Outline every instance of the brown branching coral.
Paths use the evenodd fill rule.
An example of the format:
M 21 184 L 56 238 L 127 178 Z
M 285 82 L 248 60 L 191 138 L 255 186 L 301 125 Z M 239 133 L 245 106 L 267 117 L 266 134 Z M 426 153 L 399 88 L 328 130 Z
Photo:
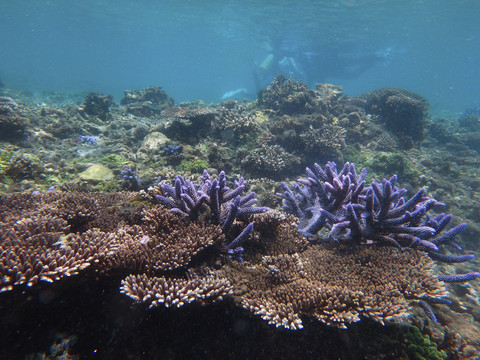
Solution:
M 213 302 L 224 299 L 223 297 L 232 293 L 232 287 L 228 280 L 213 275 L 202 277 L 196 277 L 192 279 L 169 279 L 162 277 L 149 277 L 143 274 L 141 275 L 131 275 L 127 277 L 122 281 L 121 292 L 132 298 L 137 302 L 149 303 L 149 307 L 155 307 L 162 304 L 166 307 L 174 306 L 179 307 L 192 302 Z
M 38 216 L 40 217 L 24 218 L 17 220 L 11 229 L 5 230 L 0 231 L 0 291 L 12 290 L 13 286 L 25 283 L 29 286 L 36 284 L 40 280 L 51 282 L 65 276 L 74 275 L 87 267 L 108 251 L 109 245 L 103 233 L 97 230 L 90 230 L 82 234 L 75 234 L 67 233 L 68 226 L 66 221 L 53 216 Z
M 41 280 L 50 282 L 66 276 L 73 275 L 93 264 L 99 262 L 114 249 L 112 240 L 104 231 L 91 226 L 99 215 L 101 209 L 99 203 L 105 207 L 111 203 L 103 195 L 96 199 L 94 195 L 74 193 L 50 192 L 45 194 L 35 192 L 31 193 L 8 195 L 0 195 L 0 290 L 11 290 L 13 286 L 23 284 L 32 285 Z M 97 220 L 96 225 L 101 227 L 102 222 Z M 118 200 L 117 196 L 112 196 L 112 200 Z
M 73 275 L 94 264 L 94 269 L 106 273 L 116 269 L 122 272 L 153 274 L 188 266 L 192 258 L 205 248 L 223 243 L 224 236 L 219 226 L 189 222 L 160 207 L 150 208 L 139 206 L 130 210 L 123 208 L 113 208 L 114 203 L 126 205 L 126 201 L 132 198 L 132 194 L 128 193 L 94 195 L 90 194 L 51 192 L 49 193 L 30 193 L 0 196 L 0 289 L 4 291 L 25 283 L 30 286 L 41 280 L 51 282 L 66 276 Z M 206 298 L 212 296 L 205 293 Z
M 411 251 L 401 252 L 395 249 L 362 247 L 351 252 L 346 249 L 329 249 L 322 245 L 315 245 L 301 253 L 286 254 L 275 256 L 263 256 L 263 262 L 253 268 L 243 269 L 233 263 L 226 271 L 227 277 L 232 277 L 235 291 L 243 306 L 272 324 L 290 329 L 298 329 L 303 327 L 300 315 L 310 315 L 327 324 L 345 328 L 349 323 L 358 321 L 363 317 L 368 317 L 382 323 L 389 321 L 397 321 L 405 317 L 409 311 L 412 303 L 427 297 L 444 296 L 446 292 L 444 286 L 433 273 L 433 263 L 427 256 Z
M 215 244 L 219 245 L 225 240 L 219 225 L 206 225 L 199 223 L 189 222 L 171 213 L 165 209 L 159 207 L 150 209 L 145 209 L 143 213 L 143 225 L 125 226 L 110 235 L 117 248 L 104 260 L 106 269 L 115 268 L 122 268 L 134 272 L 143 272 L 148 273 L 171 270 L 181 267 L 186 267 L 194 256 L 204 249 Z
M 15 221 L 20 217 L 26 218 L 39 215 L 52 216 L 56 218 L 65 220 L 70 227 L 68 232 L 74 232 L 88 229 L 84 226 L 98 217 L 100 206 L 95 196 L 89 196 L 81 193 L 53 192 L 43 193 L 33 192 L 13 195 L 0 195 L 1 204 L 0 209 L 4 215 L 0 218 L 2 222 L 11 219 L 8 221 Z

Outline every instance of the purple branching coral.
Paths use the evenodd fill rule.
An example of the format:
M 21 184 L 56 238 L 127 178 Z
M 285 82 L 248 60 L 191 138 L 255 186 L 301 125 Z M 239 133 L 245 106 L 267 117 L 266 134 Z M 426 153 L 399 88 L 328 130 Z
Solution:
M 156 197 L 157 201 L 167 207 L 171 208 L 171 212 L 188 218 L 192 221 L 196 221 L 206 212 L 204 211 L 208 206 L 208 213 L 206 217 L 207 222 L 211 224 L 220 225 L 224 234 L 228 234 L 236 218 L 245 215 L 267 212 L 270 209 L 266 207 L 258 207 L 252 206 L 257 202 L 254 191 L 242 197 L 246 182 L 242 176 L 234 182 L 235 188 L 232 190 L 226 185 L 227 179 L 224 171 L 220 172 L 218 178 L 212 179 L 205 169 L 203 175 L 199 178 L 200 182 L 195 183 L 179 175 L 176 176 L 174 186 L 164 184 L 161 186 L 165 196 L 157 195 Z M 253 223 L 249 223 L 245 229 L 234 239 L 225 246 L 225 250 L 229 256 L 242 262 L 242 255 L 243 251 L 242 244 L 250 235 L 253 231 Z
M 453 215 L 443 213 L 431 216 L 427 213 L 433 208 L 445 205 L 426 195 L 424 189 L 419 190 L 416 194 L 407 200 L 404 196 L 408 190 L 396 187 L 397 175 L 392 176 L 389 180 L 385 179 L 380 183 L 372 179 L 371 186 L 366 186 L 366 169 L 362 169 L 358 175 L 353 163 L 346 163 L 339 173 L 335 163 L 329 161 L 323 170 L 318 164 L 314 164 L 314 170 L 306 169 L 308 179 L 300 179 L 292 185 L 293 190 L 285 183 L 281 183 L 284 193 L 276 194 L 283 199 L 283 207 L 286 212 L 293 214 L 299 218 L 299 231 L 304 235 L 311 238 L 321 230 L 326 229 L 328 233 L 323 240 L 333 243 L 372 244 L 401 248 L 411 248 L 424 251 L 434 260 L 450 263 L 457 263 L 471 260 L 475 255 L 444 255 L 439 248 L 447 244 L 457 250 L 463 250 L 454 240 L 456 235 L 466 228 L 467 224 L 463 223 L 445 231 Z M 478 272 L 450 275 L 439 275 L 439 280 L 446 282 L 460 282 L 472 280 L 480 276 Z M 424 299 L 427 303 L 448 302 L 444 299 Z M 422 304 L 429 317 L 435 316 L 427 311 L 428 305 Z

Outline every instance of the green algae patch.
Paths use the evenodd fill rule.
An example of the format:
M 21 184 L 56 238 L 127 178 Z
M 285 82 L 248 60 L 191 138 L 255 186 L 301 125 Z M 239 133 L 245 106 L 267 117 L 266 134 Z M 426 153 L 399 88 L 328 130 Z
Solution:
M 99 162 L 104 165 L 121 166 L 128 162 L 127 161 L 127 160 L 120 156 L 116 154 L 111 154 L 99 159 Z
M 204 160 L 197 159 L 194 159 L 190 160 L 183 160 L 179 166 L 179 170 L 183 172 L 200 173 L 202 173 L 203 170 L 208 168 L 208 162 Z

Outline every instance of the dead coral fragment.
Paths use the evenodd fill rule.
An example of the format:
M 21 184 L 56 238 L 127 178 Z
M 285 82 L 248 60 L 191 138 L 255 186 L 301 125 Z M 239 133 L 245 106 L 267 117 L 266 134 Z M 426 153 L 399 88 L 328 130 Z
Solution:
M 163 277 L 149 277 L 144 274 L 139 275 L 130 275 L 122 281 L 121 292 L 132 298 L 137 302 L 143 302 L 149 304 L 149 308 L 158 306 L 162 304 L 166 307 L 174 306 L 179 307 L 192 302 L 213 302 L 223 299 L 223 296 L 232 294 L 232 287 L 228 280 L 212 276 L 207 276 L 202 278 L 184 279 L 167 279 Z
M 234 263 L 224 271 L 235 280 L 235 293 L 240 295 L 242 305 L 271 324 L 294 330 L 304 327 L 300 315 L 310 315 L 327 324 L 345 328 L 349 323 L 358 321 L 364 316 L 383 323 L 389 321 L 397 321 L 407 315 L 413 302 L 418 302 L 427 297 L 439 298 L 446 295 L 445 288 L 432 271 L 434 264 L 427 256 L 412 250 L 402 252 L 396 249 L 385 248 L 359 247 L 353 251 L 343 248 L 329 249 L 323 245 L 316 245 L 301 253 L 287 254 L 276 256 L 264 256 L 263 262 L 252 269 L 241 268 Z

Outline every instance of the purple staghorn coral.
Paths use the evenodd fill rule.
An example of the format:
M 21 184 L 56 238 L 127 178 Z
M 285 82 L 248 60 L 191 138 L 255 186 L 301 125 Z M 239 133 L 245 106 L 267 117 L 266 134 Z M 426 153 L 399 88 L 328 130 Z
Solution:
M 365 186 L 366 170 L 364 168 L 358 175 L 354 164 L 347 162 L 339 173 L 335 163 L 329 161 L 323 169 L 316 163 L 313 170 L 306 168 L 308 179 L 300 179 L 292 185 L 293 190 L 285 183 L 281 183 L 284 193 L 276 194 L 283 199 L 283 207 L 286 212 L 296 215 L 300 219 L 299 230 L 303 235 L 311 238 L 324 228 L 329 232 L 322 240 L 335 244 L 341 243 L 346 244 L 391 246 L 399 248 L 411 248 L 424 251 L 434 260 L 450 263 L 457 263 L 471 260 L 475 255 L 444 255 L 439 248 L 446 244 L 457 250 L 463 250 L 454 240 L 457 234 L 466 228 L 467 224 L 463 223 L 447 230 L 446 229 L 453 215 L 442 213 L 431 217 L 428 213 L 432 208 L 445 205 L 430 197 L 426 196 L 424 188 L 407 200 L 404 196 L 408 190 L 396 187 L 397 175 L 392 176 L 389 180 L 385 179 L 380 183 L 372 179 L 370 186 Z M 478 272 L 450 275 L 438 275 L 439 280 L 446 282 L 461 282 L 473 280 L 480 276 Z M 434 303 L 429 298 L 425 302 Z M 427 309 L 426 304 L 422 308 Z
M 157 201 L 165 206 L 171 208 L 171 212 L 188 218 L 192 221 L 198 221 L 200 216 L 205 214 L 205 209 L 208 208 L 206 219 L 208 223 L 221 226 L 223 233 L 227 234 L 231 228 L 236 218 L 239 216 L 267 212 L 270 208 L 266 207 L 258 207 L 252 206 L 257 202 L 254 191 L 242 197 L 243 192 L 247 183 L 242 176 L 236 181 L 234 181 L 235 188 L 231 190 L 226 184 L 227 179 L 224 171 L 220 172 L 217 178 L 211 179 L 210 175 L 205 169 L 203 174 L 199 179 L 200 183 L 195 183 L 187 179 L 180 175 L 176 175 L 174 186 L 164 184 L 160 187 L 164 192 L 164 196 L 160 195 L 156 196 Z M 241 245 L 250 235 L 253 231 L 253 223 L 250 223 L 239 235 L 225 246 L 225 250 L 229 256 L 242 262 L 242 257 L 243 249 Z

